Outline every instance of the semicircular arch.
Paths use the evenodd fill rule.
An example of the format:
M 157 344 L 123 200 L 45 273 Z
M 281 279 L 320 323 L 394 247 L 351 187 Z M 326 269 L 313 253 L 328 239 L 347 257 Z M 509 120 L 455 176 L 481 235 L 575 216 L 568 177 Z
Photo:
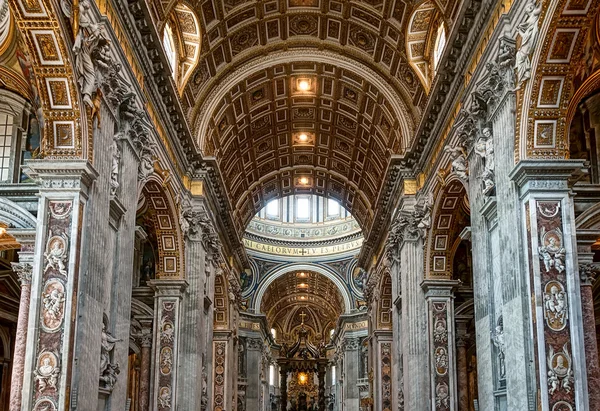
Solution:
M 352 298 L 348 289 L 342 280 L 334 271 L 315 264 L 291 264 L 277 269 L 260 282 L 252 301 L 252 306 L 256 309 L 260 309 L 263 297 L 269 286 L 278 278 L 288 273 L 296 271 L 313 271 L 326 277 L 334 283 L 343 299 L 344 305 L 344 312 L 349 313 L 352 309 Z

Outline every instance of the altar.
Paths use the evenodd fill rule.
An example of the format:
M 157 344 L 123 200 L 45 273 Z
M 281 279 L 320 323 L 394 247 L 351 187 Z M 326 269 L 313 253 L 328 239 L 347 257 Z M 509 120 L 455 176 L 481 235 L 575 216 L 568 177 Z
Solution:
M 302 323 L 298 336 L 298 340 L 289 348 L 283 343 L 280 350 L 280 356 L 277 362 L 280 369 L 280 375 L 281 411 L 325 411 L 325 379 L 327 363 L 326 348 L 322 342 L 318 347 L 311 343 L 308 338 L 308 332 Z M 288 375 L 292 376 L 288 388 Z

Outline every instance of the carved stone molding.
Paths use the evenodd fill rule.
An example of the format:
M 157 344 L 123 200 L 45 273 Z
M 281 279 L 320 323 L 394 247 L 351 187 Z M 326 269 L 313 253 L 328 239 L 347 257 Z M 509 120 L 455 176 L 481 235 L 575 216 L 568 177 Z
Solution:
M 263 341 L 261 338 L 247 338 L 246 340 L 247 348 L 250 350 L 257 350 L 262 351 L 264 346 Z
M 355 351 L 359 349 L 360 345 L 360 339 L 358 338 L 345 338 L 344 342 L 343 343 L 343 350 L 346 351 Z

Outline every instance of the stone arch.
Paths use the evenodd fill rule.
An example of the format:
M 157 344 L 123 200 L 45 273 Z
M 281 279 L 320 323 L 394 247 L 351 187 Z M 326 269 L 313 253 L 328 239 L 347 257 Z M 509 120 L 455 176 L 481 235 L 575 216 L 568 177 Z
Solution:
M 26 229 L 35 229 L 37 225 L 37 219 L 28 211 L 16 203 L 0 196 L 0 222 L 5 223 L 9 228 Z
M 10 10 L 13 15 L 15 24 L 23 38 L 24 51 L 21 63 L 25 76 L 33 90 L 34 104 L 43 118 L 43 128 L 41 150 L 46 158 L 58 157 L 63 158 L 91 158 L 91 143 L 82 138 L 88 126 L 86 106 L 81 102 L 77 83 L 71 63 L 73 59 L 70 46 L 65 39 L 74 37 L 64 29 L 61 12 L 55 8 L 56 3 L 39 0 L 28 1 L 20 0 L 9 0 Z
M 185 266 L 184 251 L 185 245 L 178 221 L 178 214 L 172 194 L 164 186 L 156 176 L 152 176 L 143 186 L 138 205 L 138 215 L 148 213 L 156 234 L 157 246 L 156 255 L 157 259 L 156 264 L 156 278 L 184 278 Z
M 339 290 L 344 302 L 344 312 L 349 313 L 352 309 L 352 299 L 349 289 L 334 271 L 319 265 L 307 263 L 308 264 L 297 264 L 293 263 L 279 268 L 271 273 L 265 278 L 261 279 L 253 298 L 251 306 L 260 309 L 263 297 L 265 292 L 271 283 L 278 278 L 290 272 L 297 271 L 312 271 L 323 275 L 333 282 Z
M 455 177 L 449 181 L 446 185 L 439 188 L 432 211 L 432 224 L 427 239 L 426 250 L 424 254 L 426 278 L 436 278 L 447 279 L 452 277 L 452 264 L 454 253 L 460 242 L 459 234 L 470 223 L 464 218 L 470 214 L 467 194 L 463 183 Z
M 574 2 L 570 0 L 556 0 L 544 4 L 537 22 L 539 29 L 537 41 L 530 59 L 531 65 L 531 76 L 518 92 L 516 160 L 527 158 L 567 158 L 569 154 L 568 127 L 569 114 L 575 110 L 569 106 L 575 95 L 577 86 L 573 80 L 579 77 L 585 57 L 584 43 L 595 22 L 594 19 L 598 9 L 599 0 L 588 0 L 581 2 Z M 587 85 L 599 83 L 597 75 Z M 529 16 L 529 12 L 525 9 L 522 14 Z M 523 7 L 534 3 L 527 2 Z

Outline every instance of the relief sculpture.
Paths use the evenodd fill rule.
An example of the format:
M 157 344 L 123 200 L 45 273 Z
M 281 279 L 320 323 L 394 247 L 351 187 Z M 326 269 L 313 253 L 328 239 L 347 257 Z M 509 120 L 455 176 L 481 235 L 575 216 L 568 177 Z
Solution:
M 560 282 L 552 280 L 547 283 L 544 289 L 544 316 L 549 327 L 555 331 L 560 331 L 566 326 L 568 317 L 567 296 L 563 286 Z
M 42 310 L 42 326 L 45 330 L 50 331 L 56 330 L 61 326 L 64 314 L 65 294 L 64 286 L 60 281 L 54 280 L 49 280 L 46 285 L 42 297 L 42 301 L 43 305 Z

